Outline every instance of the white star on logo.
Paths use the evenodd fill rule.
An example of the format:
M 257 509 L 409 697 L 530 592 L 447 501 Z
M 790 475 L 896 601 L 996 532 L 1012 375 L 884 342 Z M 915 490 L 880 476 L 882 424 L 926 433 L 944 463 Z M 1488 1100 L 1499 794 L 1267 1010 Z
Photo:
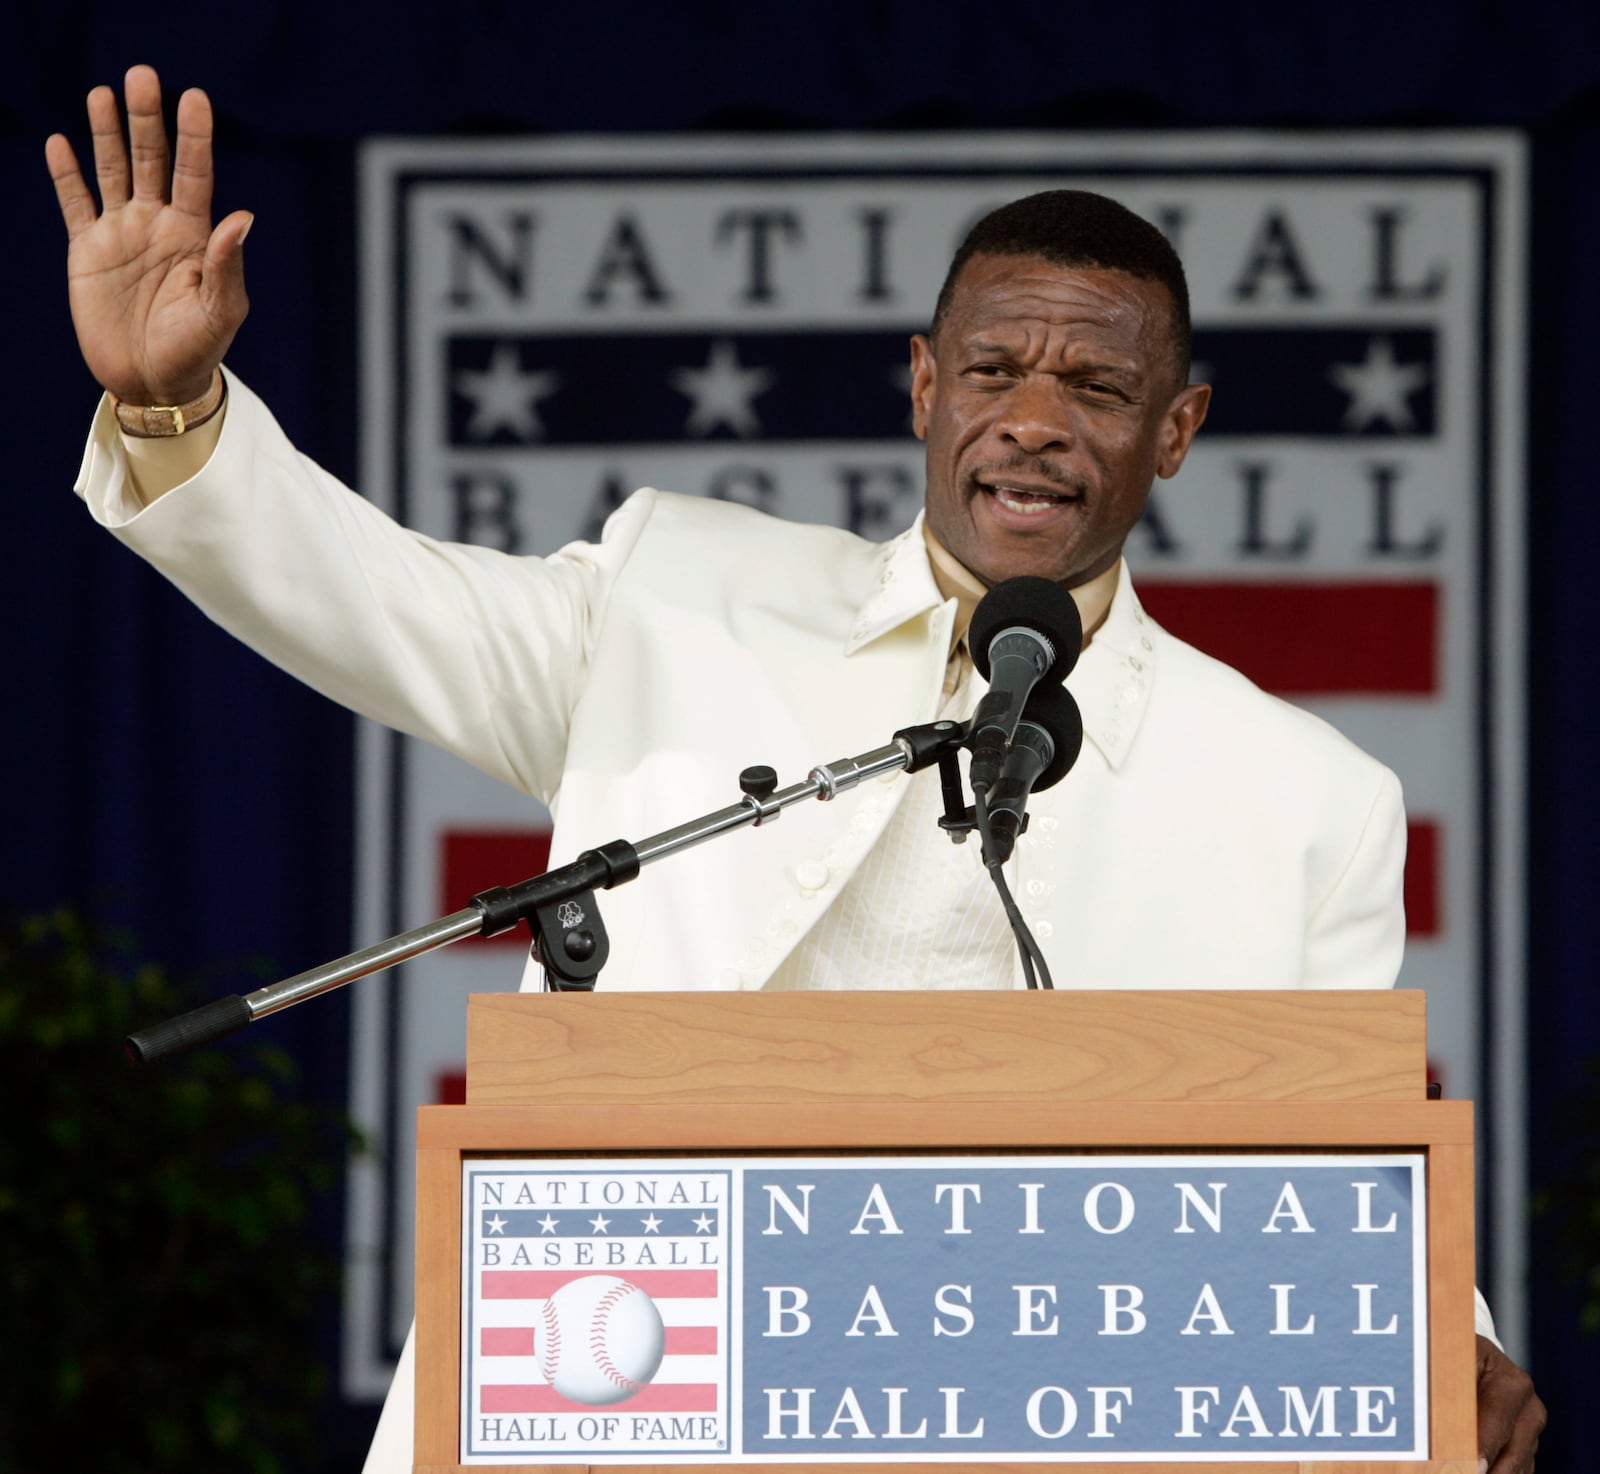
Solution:
M 544 1218 L 537 1220 L 543 1233 L 554 1233 L 558 1225 L 558 1221 L 551 1215 L 547 1213 Z
M 610 1220 L 602 1215 L 598 1215 L 590 1220 L 593 1229 L 597 1234 L 608 1230 Z
M 503 342 L 497 345 L 486 370 L 460 369 L 454 376 L 454 388 L 474 402 L 466 433 L 473 438 L 486 439 L 501 427 L 524 439 L 540 438 L 545 431 L 536 408 L 537 402 L 557 392 L 561 377 L 553 372 L 532 372 L 522 369 L 515 344 Z
M 1408 400 L 1410 395 L 1427 383 L 1430 371 L 1420 364 L 1401 365 L 1395 358 L 1392 345 L 1386 337 L 1369 340 L 1365 361 L 1359 364 L 1336 364 L 1329 370 L 1329 378 L 1343 391 L 1352 397 L 1342 420 L 1348 429 L 1360 430 L 1380 420 L 1399 432 L 1412 428 L 1415 422 Z
M 487 1221 L 488 1232 L 494 1234 L 502 1234 L 507 1220 L 497 1214 Z
M 709 1232 L 713 1225 L 713 1221 L 707 1214 L 703 1214 L 692 1220 L 696 1227 L 697 1231 L 704 1232 Z
M 736 346 L 728 340 L 718 340 L 713 345 L 705 368 L 678 368 L 668 375 L 672 387 L 694 401 L 685 426 L 687 434 L 704 436 L 720 425 L 726 425 L 738 435 L 747 437 L 760 434 L 762 427 L 749 401 L 770 389 L 776 378 L 770 369 L 740 366 Z
M 661 1219 L 652 1213 L 641 1219 L 646 1233 L 653 1233 L 658 1232 Z

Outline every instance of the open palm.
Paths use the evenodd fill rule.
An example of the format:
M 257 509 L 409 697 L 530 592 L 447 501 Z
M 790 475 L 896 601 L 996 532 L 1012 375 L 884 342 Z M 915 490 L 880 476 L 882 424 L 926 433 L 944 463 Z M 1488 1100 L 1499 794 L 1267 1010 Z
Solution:
M 87 99 L 101 207 L 97 209 L 69 141 L 59 133 L 47 140 L 46 155 L 69 236 L 68 268 L 70 305 L 81 351 L 96 380 L 119 399 L 132 404 L 178 404 L 203 394 L 249 309 L 243 278 L 242 244 L 253 217 L 237 211 L 212 229 L 212 107 L 203 93 L 190 89 L 179 102 L 176 158 L 170 168 L 157 73 L 141 65 L 126 74 L 128 133 L 125 145 L 114 92 L 97 87 Z

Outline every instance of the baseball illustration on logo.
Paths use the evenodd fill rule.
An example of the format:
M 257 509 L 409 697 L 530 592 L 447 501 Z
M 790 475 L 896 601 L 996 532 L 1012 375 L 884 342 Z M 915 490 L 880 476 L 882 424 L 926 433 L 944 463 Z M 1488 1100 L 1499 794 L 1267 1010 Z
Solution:
M 586 1275 L 564 1284 L 542 1305 L 542 1369 L 545 1379 L 560 1395 L 574 1402 L 595 1406 L 618 1403 L 641 1391 L 655 1375 L 663 1356 L 665 1341 L 663 1318 L 648 1292 L 614 1275 Z

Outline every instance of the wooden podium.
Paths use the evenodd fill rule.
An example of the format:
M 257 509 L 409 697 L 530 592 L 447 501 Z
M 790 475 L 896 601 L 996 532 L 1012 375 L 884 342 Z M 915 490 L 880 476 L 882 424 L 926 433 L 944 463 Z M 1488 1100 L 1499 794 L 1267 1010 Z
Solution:
M 1407 1151 L 1425 1155 L 1429 1417 L 1429 1458 L 1396 1461 L 1200 1460 L 1199 1467 L 1263 1474 L 1476 1474 L 1472 1106 L 1427 1099 L 1424 1000 L 1419 992 L 1129 992 L 480 995 L 469 1001 L 467 1104 L 420 1109 L 418 1129 L 416 1311 L 416 1470 L 421 1474 L 491 1470 L 577 1474 L 589 1464 L 460 1464 L 463 1288 L 462 1163 L 486 1157 L 874 1152 L 879 1153 L 1270 1151 Z M 990 1464 L 1022 1473 L 1050 1468 L 1120 1474 L 1192 1471 L 1197 1462 L 1090 1462 Z M 872 1463 L 769 1466 L 888 1472 L 941 1465 Z M 637 1467 L 710 1474 L 731 1464 L 640 1461 Z

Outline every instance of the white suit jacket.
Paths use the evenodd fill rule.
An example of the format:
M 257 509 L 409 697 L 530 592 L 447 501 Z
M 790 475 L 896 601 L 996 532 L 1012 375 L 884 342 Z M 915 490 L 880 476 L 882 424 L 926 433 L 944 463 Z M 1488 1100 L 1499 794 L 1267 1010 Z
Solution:
M 436 542 L 406 530 L 295 451 L 257 397 L 234 378 L 218 450 L 200 474 L 141 511 L 127 492 L 122 446 L 108 409 L 98 415 L 78 484 L 93 513 L 241 639 L 318 690 L 370 717 L 445 747 L 492 775 L 555 804 L 554 865 L 608 839 L 638 840 L 736 800 L 739 770 L 766 762 L 789 784 L 821 762 L 879 747 L 899 728 L 934 717 L 956 608 L 937 591 L 918 529 L 880 546 L 837 529 L 781 522 L 736 505 L 641 490 L 614 514 L 599 545 L 577 544 L 543 560 Z M 1143 613 L 1124 568 L 1111 612 L 1067 682 L 1085 717 L 1084 755 L 1063 783 L 1032 801 L 1033 829 L 1018 845 L 1016 892 L 1060 986 L 1238 988 L 1391 986 L 1402 954 L 1403 816 L 1397 779 L 1319 720 L 1279 701 L 1163 630 Z M 874 781 L 832 802 L 792 806 L 780 820 L 666 859 L 602 901 L 613 950 L 601 987 L 758 989 L 854 872 L 911 782 L 938 782 L 932 772 Z

